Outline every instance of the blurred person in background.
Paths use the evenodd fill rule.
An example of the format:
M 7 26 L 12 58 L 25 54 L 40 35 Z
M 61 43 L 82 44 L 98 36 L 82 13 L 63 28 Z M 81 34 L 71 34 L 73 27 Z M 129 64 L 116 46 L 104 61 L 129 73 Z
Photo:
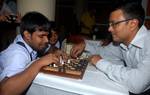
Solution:
M 21 14 L 17 12 L 16 11 L 18 10 L 15 11 L 8 6 L 5 1 L 6 0 L 0 0 L 0 20 L 1 22 L 5 22 L 12 23 L 13 22 L 20 23 L 21 18 Z
M 80 33 L 85 36 L 88 37 L 90 37 L 92 33 L 93 29 L 93 27 L 94 27 L 96 23 L 95 16 L 96 10 L 92 8 L 89 8 L 84 11 L 83 12 L 81 15 L 80 20 L 81 32 Z

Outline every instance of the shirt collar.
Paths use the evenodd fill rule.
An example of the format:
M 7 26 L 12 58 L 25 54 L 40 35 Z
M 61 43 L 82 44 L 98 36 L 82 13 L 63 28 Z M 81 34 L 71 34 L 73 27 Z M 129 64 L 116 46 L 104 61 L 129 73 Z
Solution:
M 127 49 L 128 49 L 133 46 L 140 48 L 143 48 L 144 46 L 144 42 L 143 44 L 145 36 L 147 35 L 147 31 L 148 31 L 144 25 L 139 29 L 139 30 L 132 41 L 131 42 L 128 47 L 126 45 L 122 44 L 120 44 L 121 47 L 126 50 Z
M 25 46 L 28 50 L 30 54 L 33 54 L 33 56 L 37 55 L 37 51 L 33 50 L 24 40 L 21 35 L 20 33 L 19 35 L 16 36 L 18 37 L 16 37 L 14 42 L 19 42 L 19 41 L 24 43 Z
M 60 48 L 60 44 L 58 40 L 55 45 L 55 47 Z M 49 45 L 50 48 L 51 46 L 51 44 L 47 44 Z

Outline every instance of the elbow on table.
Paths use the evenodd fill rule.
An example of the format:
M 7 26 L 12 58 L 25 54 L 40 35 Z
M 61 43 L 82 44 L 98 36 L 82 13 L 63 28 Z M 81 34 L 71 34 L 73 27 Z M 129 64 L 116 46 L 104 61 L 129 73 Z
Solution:
M 130 90 L 129 91 L 135 94 L 139 94 L 143 92 L 143 90 L 133 89 L 135 90 L 132 89 Z
M 132 85 L 132 87 L 129 87 L 129 91 L 135 94 L 139 94 L 145 91 L 145 85 L 141 85 L 137 86 L 138 85 Z M 140 82 L 139 84 L 141 84 Z
M 16 94 L 14 90 L 13 92 L 11 91 L 7 91 L 9 90 L 5 89 L 0 88 L 0 95 L 21 95 L 17 93 Z
M 13 95 L 13 94 L 9 92 L 11 91 L 8 91 L 8 87 L 4 86 L 1 82 L 0 84 L 0 95 Z
M 6 80 L 5 79 L 0 82 L 0 95 L 16 95 L 14 92 L 16 92 L 9 88 L 10 86 L 6 85 L 6 81 L 7 79 Z M 11 88 L 13 88 L 12 86 Z M 18 95 L 18 94 L 17 95 Z

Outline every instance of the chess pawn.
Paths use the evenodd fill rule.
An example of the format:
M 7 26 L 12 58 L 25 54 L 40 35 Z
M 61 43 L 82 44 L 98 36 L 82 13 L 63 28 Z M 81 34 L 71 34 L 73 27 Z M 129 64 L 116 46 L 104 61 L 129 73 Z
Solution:
M 65 64 L 63 59 L 61 55 L 60 57 L 60 63 L 59 68 L 59 72 L 65 72 Z
M 64 65 L 60 65 L 59 68 L 59 72 L 65 72 L 65 65 L 63 64 Z

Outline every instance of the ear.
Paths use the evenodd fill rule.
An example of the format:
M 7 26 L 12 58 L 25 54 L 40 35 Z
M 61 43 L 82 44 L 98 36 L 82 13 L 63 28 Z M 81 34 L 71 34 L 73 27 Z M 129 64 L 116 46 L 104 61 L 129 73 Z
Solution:
M 31 39 L 31 35 L 28 31 L 24 31 L 23 35 L 24 33 L 24 37 L 26 40 L 30 40 Z
M 134 19 L 130 21 L 130 28 L 138 27 L 139 21 L 136 19 Z

